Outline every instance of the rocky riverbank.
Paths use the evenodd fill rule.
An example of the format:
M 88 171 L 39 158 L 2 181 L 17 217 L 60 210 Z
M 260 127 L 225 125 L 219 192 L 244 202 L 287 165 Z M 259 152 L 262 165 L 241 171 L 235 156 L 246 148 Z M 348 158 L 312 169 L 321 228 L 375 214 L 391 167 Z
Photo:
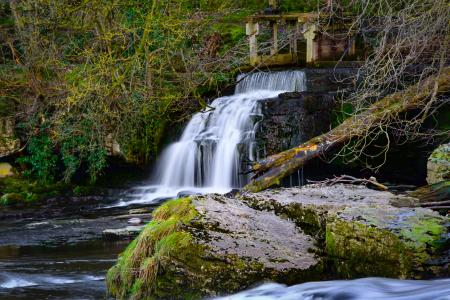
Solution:
M 358 276 L 385 276 L 399 278 L 422 278 L 449 275 L 449 219 L 427 209 L 415 207 L 419 200 L 407 196 L 372 190 L 365 187 L 349 185 L 323 186 L 311 185 L 301 188 L 289 188 L 235 196 L 208 195 L 172 200 L 163 205 L 154 212 L 153 219 L 119 258 L 117 265 L 110 269 L 107 278 L 109 293 L 118 298 L 136 297 L 141 298 L 151 297 L 176 299 L 197 298 L 241 290 L 262 281 L 269 280 L 290 284 L 316 279 L 351 278 Z

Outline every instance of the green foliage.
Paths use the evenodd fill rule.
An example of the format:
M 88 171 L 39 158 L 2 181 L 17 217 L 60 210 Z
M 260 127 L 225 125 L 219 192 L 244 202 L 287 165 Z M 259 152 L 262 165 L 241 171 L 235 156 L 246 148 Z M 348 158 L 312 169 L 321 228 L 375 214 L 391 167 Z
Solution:
M 319 7 L 319 0 L 284 0 L 282 1 L 281 2 L 281 9 L 284 11 L 309 12 L 314 11 L 318 9 Z
M 63 180 L 69 181 L 81 170 L 86 170 L 94 182 L 106 165 L 106 142 L 117 141 L 127 161 L 141 164 L 154 161 L 160 151 L 165 131 L 185 121 L 192 113 L 206 105 L 204 95 L 210 96 L 233 80 L 238 67 L 247 60 L 247 49 L 244 18 L 267 7 L 267 1 L 207 0 L 171 0 L 167 1 L 109 0 L 76 1 L 66 0 L 25 0 L 11 2 L 1 10 L 10 32 L 14 33 L 15 52 L 10 59 L 10 67 L 0 67 L 0 114 L 12 114 L 16 111 L 26 112 L 21 121 L 29 123 L 21 136 L 29 138 L 27 149 L 30 155 L 21 161 L 31 166 L 30 175 L 43 180 L 61 179 L 54 176 L 58 161 Z M 312 4 L 305 1 L 283 1 L 284 9 L 307 10 Z M 210 44 L 210 38 L 220 33 L 220 42 Z M 45 122 L 48 134 L 36 129 L 42 127 Z
M 54 150 L 52 141 L 50 137 L 45 133 L 41 133 L 41 134 L 31 137 L 28 144 L 27 149 L 29 153 L 29 156 L 22 157 L 18 159 L 18 163 L 26 164 L 30 165 L 31 169 L 24 172 L 25 176 L 33 177 L 37 179 L 42 182 L 50 182 L 54 181 L 58 158 Z
M 64 180 L 68 183 L 83 162 L 87 164 L 88 171 L 86 172 L 90 175 L 91 182 L 95 182 L 98 176 L 106 166 L 106 158 L 107 154 L 100 139 L 93 134 L 96 132 L 90 132 L 91 126 L 85 122 L 79 122 L 88 128 L 78 133 L 72 131 L 73 127 L 69 127 L 69 132 L 63 131 L 65 134 L 65 138 L 61 140 L 61 148 L 60 150 L 62 162 L 64 166 Z
M 353 105 L 350 103 L 343 102 L 340 107 L 333 110 L 332 115 L 332 120 L 331 118 L 333 128 L 339 125 L 346 119 L 351 116 L 354 112 Z

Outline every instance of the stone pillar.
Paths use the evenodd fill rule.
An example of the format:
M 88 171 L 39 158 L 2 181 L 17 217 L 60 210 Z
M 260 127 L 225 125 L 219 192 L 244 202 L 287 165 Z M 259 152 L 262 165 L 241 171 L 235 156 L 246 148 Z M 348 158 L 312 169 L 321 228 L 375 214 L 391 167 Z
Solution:
M 314 48 L 314 40 L 316 36 L 316 34 L 317 28 L 315 24 L 309 24 L 308 26 L 307 24 L 307 29 L 304 34 L 304 36 L 306 40 L 306 61 L 307 63 L 311 63 L 317 60 L 317 57 L 316 52 Z
M 249 35 L 250 58 L 250 62 L 251 64 L 255 64 L 257 62 L 258 58 L 258 53 L 257 36 L 259 33 L 259 25 L 258 23 L 248 22 L 246 25 L 246 33 L 248 37 Z
M 300 24 L 297 21 L 294 26 L 293 24 L 295 34 L 293 40 L 293 47 L 292 52 L 295 53 L 296 56 L 298 52 L 298 42 L 300 30 L 299 29 Z
M 272 24 L 273 32 L 273 43 L 271 51 L 271 55 L 273 55 L 277 54 L 278 50 L 278 22 L 276 21 Z

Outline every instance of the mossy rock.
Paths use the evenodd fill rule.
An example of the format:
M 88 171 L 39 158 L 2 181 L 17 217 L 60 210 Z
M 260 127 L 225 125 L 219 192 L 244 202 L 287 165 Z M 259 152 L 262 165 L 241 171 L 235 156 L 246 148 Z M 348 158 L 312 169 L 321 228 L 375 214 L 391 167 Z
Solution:
M 0 199 L 0 204 L 6 206 L 14 206 L 23 203 L 25 199 L 22 194 L 18 193 L 6 193 L 8 194 L 4 194 Z
M 427 163 L 427 180 L 428 184 L 433 184 L 450 179 L 450 143 L 446 143 L 436 148 L 430 156 Z
M 153 220 L 119 258 L 117 265 L 110 269 L 107 277 L 108 291 L 117 298 L 147 299 L 194 299 L 241 290 L 266 279 L 289 283 L 297 282 L 311 277 L 323 268 L 315 253 L 314 239 L 303 233 L 290 221 L 281 219 L 272 213 L 256 211 L 236 200 L 217 195 L 209 195 L 169 201 L 153 213 Z
M 353 278 L 363 276 L 378 276 L 400 278 L 423 278 L 449 274 L 449 270 L 445 267 L 445 263 L 439 265 L 432 262 L 444 256 L 448 248 L 449 239 L 447 226 L 450 220 L 428 209 L 414 207 L 420 203 L 418 199 L 404 195 L 397 195 L 387 192 L 373 190 L 363 186 L 338 184 L 332 186 L 308 185 L 301 188 L 283 188 L 256 193 L 247 193 L 239 197 L 243 202 L 256 209 L 273 211 L 278 215 L 288 217 L 306 232 L 320 241 L 329 267 L 338 278 Z
M 328 216 L 332 213 L 343 210 L 347 207 L 363 207 L 375 205 L 389 205 L 401 203 L 401 204 L 414 205 L 419 201 L 415 198 L 378 191 L 369 189 L 363 186 L 341 184 L 327 187 L 312 184 L 298 188 L 283 188 L 264 191 L 257 193 L 246 193 L 240 196 L 241 200 L 254 209 L 274 211 L 277 215 L 286 216 L 294 221 L 297 225 L 310 234 L 325 234 L 325 229 Z
M 16 201 L 6 202 L 8 201 L 1 201 L 0 205 L 28 205 L 39 204 L 46 199 L 58 196 L 63 194 L 69 190 L 70 185 L 63 183 L 49 183 L 47 184 L 34 181 L 16 175 L 11 177 L 0 178 L 0 197 L 10 194 L 20 195 L 20 197 L 15 197 Z
M 418 200 L 411 197 L 373 190 L 361 186 L 347 185 L 323 186 L 311 185 L 307 187 L 271 190 L 258 193 L 249 193 L 231 198 L 219 195 L 194 196 L 167 202 L 154 212 L 153 219 L 119 258 L 118 263 L 108 272 L 107 281 L 109 292 L 117 298 L 146 299 L 194 299 L 242 290 L 262 281 L 268 280 L 289 284 L 331 278 L 352 278 L 362 276 L 378 276 L 404 278 L 419 278 L 448 275 L 444 261 L 436 263 L 436 259 L 443 257 L 448 249 L 448 228 L 449 220 L 428 209 L 396 206 L 417 205 Z
M 418 278 L 443 275 L 439 273 L 447 273 L 447 270 L 433 266 L 432 261 L 445 251 L 444 246 L 448 237 L 448 229 L 445 225 L 449 220 L 428 209 L 418 208 L 397 208 L 390 206 L 379 206 L 375 207 L 349 207 L 329 217 L 326 229 L 326 245 L 327 253 L 338 273 L 351 277 L 360 276 L 380 276 L 400 278 Z

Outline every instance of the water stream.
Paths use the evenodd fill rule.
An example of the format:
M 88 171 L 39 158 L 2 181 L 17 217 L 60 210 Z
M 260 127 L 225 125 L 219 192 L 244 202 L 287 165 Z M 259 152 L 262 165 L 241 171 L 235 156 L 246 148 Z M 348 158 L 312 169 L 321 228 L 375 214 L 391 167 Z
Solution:
M 117 256 L 126 246 L 127 242 L 116 242 L 90 241 L 75 245 L 63 245 L 52 247 L 39 246 L 21 247 L 0 247 L 0 299 L 78 299 L 106 299 L 105 273 L 115 263 Z
M 219 298 L 216 300 L 323 300 L 450 300 L 450 279 L 422 281 L 418 280 L 400 280 L 381 278 L 363 278 L 365 279 L 315 282 L 301 284 L 288 287 L 284 285 L 272 283 L 263 285 L 259 287 L 230 296 Z

